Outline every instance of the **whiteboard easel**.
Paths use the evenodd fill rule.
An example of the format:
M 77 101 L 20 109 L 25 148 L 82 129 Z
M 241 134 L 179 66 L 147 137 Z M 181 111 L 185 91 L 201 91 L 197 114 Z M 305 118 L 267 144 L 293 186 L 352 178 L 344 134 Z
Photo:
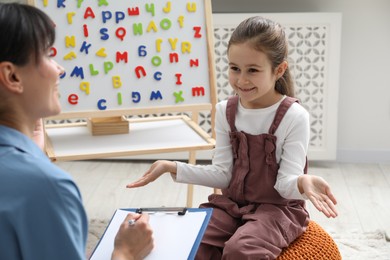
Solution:
M 140 115 L 152 115 L 164 113 L 189 113 L 191 117 L 181 116 L 177 117 L 165 116 L 148 119 L 129 119 L 129 134 L 94 136 L 87 132 L 87 124 L 45 125 L 47 137 L 47 153 L 52 160 L 73 160 L 92 159 L 155 153 L 166 153 L 180 151 L 189 151 L 189 163 L 196 164 L 196 150 L 214 149 L 214 133 L 210 137 L 198 124 L 199 111 L 211 111 L 211 123 L 214 127 L 214 110 L 216 101 L 212 21 L 211 0 L 201 0 L 185 1 L 179 0 L 162 2 L 126 1 L 103 0 L 93 1 L 28 0 L 28 3 L 39 7 L 48 13 L 56 23 L 57 39 L 53 52 L 60 65 L 65 64 L 66 73 L 61 84 L 61 100 L 63 112 L 59 115 L 47 119 L 51 120 L 79 118 L 104 118 Z M 133 146 L 137 127 L 145 127 L 143 131 L 160 137 L 151 146 L 146 145 L 153 137 L 145 135 L 137 136 L 136 140 L 142 142 L 144 146 Z M 188 185 L 187 206 L 192 207 L 193 186 Z M 166 127 L 167 122 L 174 123 L 167 136 L 161 137 L 161 129 Z M 140 15 L 145 14 L 148 18 L 144 21 L 137 15 L 138 22 L 131 20 L 138 7 Z M 182 29 L 194 19 L 195 24 L 190 26 L 191 33 Z M 137 46 L 136 52 L 119 46 Z M 70 6 L 74 8 L 61 14 L 55 13 Z M 149 55 L 149 63 L 143 61 L 146 51 Z M 174 49 L 176 40 L 181 43 L 180 48 Z M 94 152 L 102 146 L 106 152 Z M 108 33 L 111 37 L 110 41 L 103 39 Z M 137 30 L 141 33 L 146 38 L 138 37 Z M 127 74 L 132 75 L 132 80 L 127 81 Z M 174 142 L 180 137 L 185 138 L 180 142 Z M 77 33 L 70 30 L 74 27 L 78 28 Z M 186 129 L 186 136 L 179 130 Z M 156 36 L 152 31 L 163 33 Z M 125 93 L 132 98 L 124 99 Z M 171 80 L 164 83 L 161 78 Z M 161 65 L 167 57 L 169 61 Z M 131 64 L 131 60 L 136 60 L 136 64 Z M 70 145 L 73 149 L 64 149 Z M 161 52 L 168 49 L 168 53 Z M 126 144 L 125 148 L 119 145 Z

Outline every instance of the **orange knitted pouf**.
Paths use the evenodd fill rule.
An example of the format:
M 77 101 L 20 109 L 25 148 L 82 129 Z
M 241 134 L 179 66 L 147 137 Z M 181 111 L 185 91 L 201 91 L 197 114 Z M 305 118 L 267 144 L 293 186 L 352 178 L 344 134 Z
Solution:
M 342 259 L 339 250 L 336 244 L 330 235 L 320 226 L 315 222 L 311 220 L 305 232 L 286 248 L 282 251 L 281 255 L 276 260 L 340 260 Z

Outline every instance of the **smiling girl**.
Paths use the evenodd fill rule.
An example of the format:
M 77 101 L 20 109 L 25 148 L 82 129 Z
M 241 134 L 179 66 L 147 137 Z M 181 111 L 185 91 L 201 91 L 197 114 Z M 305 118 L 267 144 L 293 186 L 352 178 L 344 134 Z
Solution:
M 314 206 L 328 217 L 336 217 L 336 200 L 331 192 L 328 184 L 322 178 L 307 174 L 307 154 L 310 133 L 309 114 L 294 97 L 293 86 L 287 60 L 287 41 L 282 27 L 273 21 L 259 17 L 251 17 L 241 23 L 234 31 L 228 45 L 229 75 L 229 82 L 237 95 L 218 103 L 216 107 L 216 145 L 211 165 L 192 165 L 181 162 L 157 161 L 151 167 L 140 179 L 128 185 L 129 188 L 143 186 L 156 179 L 164 173 L 170 172 L 174 180 L 181 183 L 190 183 L 223 189 L 221 194 L 211 194 L 208 201 L 199 207 L 213 207 L 213 214 L 197 253 L 197 259 L 275 259 L 281 251 L 303 233 L 309 221 L 309 216 L 305 208 L 305 199 L 310 199 Z

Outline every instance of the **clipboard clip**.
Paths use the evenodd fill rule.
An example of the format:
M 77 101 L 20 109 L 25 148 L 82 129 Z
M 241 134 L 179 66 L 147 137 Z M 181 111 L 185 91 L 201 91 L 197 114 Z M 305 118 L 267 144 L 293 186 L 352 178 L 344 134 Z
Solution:
M 154 213 L 161 212 L 169 213 L 176 212 L 179 216 L 183 216 L 186 214 L 187 210 L 187 208 L 185 207 L 158 207 L 154 208 L 140 208 L 136 209 L 136 213 L 142 214 L 144 212 Z

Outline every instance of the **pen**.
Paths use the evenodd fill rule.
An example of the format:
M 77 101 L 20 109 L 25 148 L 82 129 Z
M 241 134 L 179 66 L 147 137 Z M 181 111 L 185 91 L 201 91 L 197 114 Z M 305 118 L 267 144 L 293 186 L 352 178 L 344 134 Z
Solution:
M 136 218 L 128 220 L 129 227 L 130 226 L 131 226 L 135 225 L 136 221 L 142 216 L 140 215 Z
M 128 222 L 130 226 L 131 226 L 135 225 L 136 221 L 136 219 L 130 219 Z

